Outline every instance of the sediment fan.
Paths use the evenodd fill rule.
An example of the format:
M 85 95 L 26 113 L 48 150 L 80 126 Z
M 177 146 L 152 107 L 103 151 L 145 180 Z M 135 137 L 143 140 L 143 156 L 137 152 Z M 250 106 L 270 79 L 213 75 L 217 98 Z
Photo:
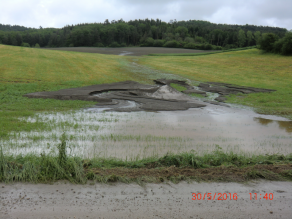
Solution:
M 99 103 L 95 107 L 108 107 L 115 111 L 139 111 L 144 110 L 159 111 L 163 111 L 186 110 L 190 108 L 196 108 L 205 107 L 206 105 L 185 94 L 196 93 L 206 96 L 206 92 L 220 93 L 220 96 L 214 99 L 224 103 L 225 96 L 230 94 L 264 92 L 271 92 L 276 90 L 256 88 L 239 86 L 235 85 L 211 82 L 207 83 L 202 83 L 198 86 L 201 90 L 197 90 L 192 86 L 186 83 L 186 81 L 176 80 L 158 79 L 153 81 L 157 84 L 155 85 L 147 85 L 132 81 L 127 81 L 108 84 L 95 85 L 77 88 L 63 89 L 58 91 L 54 91 L 31 93 L 24 95 L 25 97 L 36 98 L 50 98 L 62 100 L 78 100 L 95 101 Z M 178 91 L 170 86 L 171 83 L 177 84 L 185 87 L 187 89 L 183 93 Z M 229 106 L 228 105 L 213 101 L 204 101 L 207 103 L 225 106 Z M 134 101 L 136 104 L 127 103 L 126 101 Z

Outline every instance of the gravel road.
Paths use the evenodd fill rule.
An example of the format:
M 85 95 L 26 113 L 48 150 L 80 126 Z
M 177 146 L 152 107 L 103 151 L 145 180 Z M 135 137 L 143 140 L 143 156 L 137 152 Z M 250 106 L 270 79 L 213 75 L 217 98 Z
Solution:
M 44 184 L 25 184 L 21 183 L 13 184 L 0 184 L 0 219 L 7 219 L 16 218 L 23 219 L 88 218 L 203 218 L 291 218 L 292 194 L 292 182 L 281 182 L 259 181 L 246 184 L 230 183 L 190 183 L 182 182 L 178 184 L 148 184 L 144 187 L 134 184 L 123 184 L 119 183 L 110 185 L 100 184 L 73 185 L 65 182 L 59 182 L 52 185 Z M 194 192 L 203 194 L 201 200 L 192 200 Z M 227 198 L 223 196 L 225 200 L 217 200 L 219 196 L 218 193 L 227 193 Z M 202 201 L 204 193 L 211 193 L 212 200 L 207 200 L 207 194 Z M 263 199 L 266 192 L 270 197 L 274 196 L 272 200 Z M 233 199 L 236 192 L 237 200 Z M 257 193 L 257 200 L 255 200 L 255 193 Z M 252 193 L 252 201 L 249 193 Z

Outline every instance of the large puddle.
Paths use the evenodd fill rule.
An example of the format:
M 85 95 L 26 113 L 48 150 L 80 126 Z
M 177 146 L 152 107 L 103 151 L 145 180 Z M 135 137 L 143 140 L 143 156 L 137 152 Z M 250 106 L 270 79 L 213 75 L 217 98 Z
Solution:
M 94 108 L 76 112 L 48 114 L 41 114 L 29 119 L 30 122 L 43 121 L 50 125 L 51 129 L 45 132 L 28 132 L 14 133 L 8 141 L 2 142 L 5 154 L 50 153 L 55 153 L 61 135 L 64 131 L 68 138 L 68 153 L 86 158 L 99 157 L 114 157 L 131 160 L 152 156 L 162 156 L 169 152 L 176 153 L 193 151 L 202 154 L 210 152 L 219 147 L 224 151 L 231 151 L 235 153 L 251 155 L 258 154 L 285 154 L 292 153 L 292 122 L 280 117 L 259 115 L 248 109 L 209 105 L 203 108 L 190 109 L 185 111 L 157 112 L 104 112 L 100 109 Z

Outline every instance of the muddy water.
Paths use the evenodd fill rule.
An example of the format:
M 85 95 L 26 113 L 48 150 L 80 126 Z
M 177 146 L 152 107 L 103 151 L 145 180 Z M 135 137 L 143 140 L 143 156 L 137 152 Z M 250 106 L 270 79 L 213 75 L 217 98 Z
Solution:
M 278 128 L 286 131 L 287 133 L 291 133 L 292 131 L 292 121 L 275 121 L 270 119 L 260 118 L 255 118 L 253 119 L 259 123 L 264 126 L 268 126 L 273 127 L 277 129 Z
M 8 154 L 47 153 L 55 153 L 61 135 L 64 131 L 68 138 L 68 153 L 86 158 L 99 157 L 115 157 L 129 160 L 152 156 L 162 156 L 169 152 L 178 153 L 191 151 L 201 154 L 210 152 L 220 147 L 224 151 L 231 151 L 235 153 L 251 155 L 256 154 L 271 154 L 275 153 L 284 154 L 292 153 L 292 122 L 280 117 L 259 115 L 248 109 L 232 107 L 217 106 L 210 104 L 203 108 L 191 109 L 184 111 L 160 112 L 133 112 L 129 113 L 115 112 L 101 112 L 105 109 L 94 108 L 81 111 L 68 113 L 42 114 L 28 120 L 30 122 L 43 121 L 50 125 L 51 130 L 39 132 L 28 132 L 14 133 L 9 141 L 1 142 L 4 147 L 4 153 Z
M 182 182 L 178 184 L 147 184 L 144 188 L 134 184 L 123 184 L 105 185 L 101 184 L 89 185 L 75 185 L 59 183 L 53 185 L 33 184 L 20 184 L 8 185 L 0 184 L 0 219 L 20 218 L 25 219 L 81 218 L 161 218 L 235 218 L 239 219 L 252 218 L 264 218 L 262 219 L 276 218 L 291 219 L 292 193 L 292 186 L 291 182 L 273 182 L 261 181 L 257 183 L 242 184 L 234 183 L 190 183 Z M 215 194 L 215 200 L 203 200 L 203 195 L 209 192 L 213 198 Z M 192 193 L 203 194 L 200 200 L 192 200 Z M 218 193 L 226 193 L 225 200 L 218 200 Z M 268 194 L 268 200 L 264 199 L 265 194 Z M 255 192 L 257 195 L 257 200 L 255 200 Z M 252 199 L 250 199 L 250 193 L 252 193 Z
M 200 154 L 209 152 L 215 149 L 219 146 L 225 151 L 232 151 L 236 153 L 253 154 L 269 154 L 276 153 L 285 154 L 292 153 L 292 122 L 283 120 L 282 118 L 271 116 L 265 116 L 259 115 L 248 110 L 236 109 L 231 109 L 224 107 L 216 107 L 209 105 L 209 107 L 200 109 L 192 109 L 185 111 L 150 113 L 137 113 L 125 122 L 120 122 L 115 125 L 115 134 L 126 136 L 130 134 L 134 136 L 154 136 L 167 139 L 166 141 L 134 141 L 128 141 L 121 143 L 115 142 L 116 148 L 119 152 L 119 156 L 126 156 L 140 154 L 143 148 L 143 156 L 151 155 L 156 153 L 160 155 L 170 152 L 181 152 L 193 150 Z M 129 148 L 125 153 L 123 149 L 126 144 Z

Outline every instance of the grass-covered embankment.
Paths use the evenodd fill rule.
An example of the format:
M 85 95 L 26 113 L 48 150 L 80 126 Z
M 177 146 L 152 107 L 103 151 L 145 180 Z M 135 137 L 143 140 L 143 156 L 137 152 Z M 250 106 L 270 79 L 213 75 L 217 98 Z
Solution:
M 122 160 L 114 158 L 96 158 L 83 160 L 78 157 L 69 156 L 66 152 L 66 137 L 63 133 L 60 145 L 58 145 L 58 154 L 42 154 L 39 156 L 33 155 L 4 156 L 2 149 L 0 147 L 0 181 L 9 182 L 52 182 L 58 180 L 68 180 L 73 183 L 84 183 L 88 180 L 93 180 L 99 182 L 115 182 L 119 181 L 128 183 L 133 182 L 141 183 L 146 182 L 163 182 L 169 180 L 176 182 L 183 180 L 210 181 L 227 181 L 240 182 L 255 179 L 282 180 L 292 180 L 292 154 L 288 155 L 262 155 L 249 157 L 232 153 L 224 153 L 219 146 L 211 153 L 199 156 L 194 153 L 168 154 L 162 157 L 150 157 L 145 159 L 127 160 Z
M 268 93 L 258 93 L 245 95 L 233 96 L 227 100 L 230 102 L 254 107 L 257 112 L 265 114 L 271 114 L 283 116 L 292 119 L 292 91 L 291 87 L 292 81 L 292 57 L 272 54 L 264 53 L 257 49 L 250 49 L 241 51 L 229 52 L 200 56 L 163 56 L 155 57 L 151 56 L 140 58 L 139 64 L 149 66 L 156 69 L 166 71 L 193 80 L 207 82 L 207 81 L 229 83 L 239 85 L 278 90 L 276 92 Z

